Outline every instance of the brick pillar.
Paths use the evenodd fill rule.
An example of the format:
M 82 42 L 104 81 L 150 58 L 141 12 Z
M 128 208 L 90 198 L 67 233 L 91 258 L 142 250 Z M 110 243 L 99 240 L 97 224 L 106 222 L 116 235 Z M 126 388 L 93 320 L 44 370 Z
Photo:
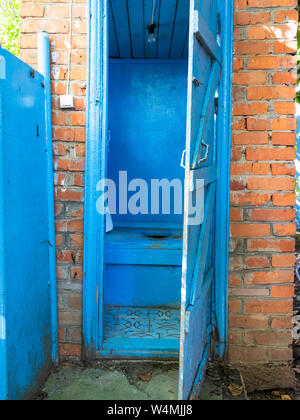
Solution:
M 295 161 L 296 123 L 295 114 L 296 52 L 297 46 L 296 37 L 298 17 L 296 8 L 297 0 L 235 0 L 233 100 L 230 236 L 230 343 L 229 358 L 233 361 L 264 362 L 271 361 L 290 361 L 292 357 L 292 320 L 294 285 L 294 253 L 296 228 L 295 221 Z
M 59 96 L 66 93 L 69 32 L 70 25 L 69 18 L 69 0 L 40 0 L 36 2 L 22 0 L 21 15 L 21 59 L 35 67 L 37 63 L 37 31 L 44 30 L 49 32 L 51 44 L 52 62 L 52 88 L 54 159 L 56 207 L 56 221 L 57 271 L 59 298 L 59 331 L 61 356 L 80 356 L 81 352 L 82 285 L 83 215 L 83 187 L 85 124 L 85 105 L 87 61 L 87 0 L 73 0 L 72 46 L 70 83 L 70 92 L 75 95 L 75 110 L 59 110 Z

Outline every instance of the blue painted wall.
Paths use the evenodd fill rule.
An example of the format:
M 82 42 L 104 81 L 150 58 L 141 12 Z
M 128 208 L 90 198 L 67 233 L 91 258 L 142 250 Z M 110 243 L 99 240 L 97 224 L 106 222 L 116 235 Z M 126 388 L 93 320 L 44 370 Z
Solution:
M 170 180 L 177 178 L 184 180 L 184 170 L 180 165 L 182 153 L 185 147 L 187 86 L 187 60 L 110 60 L 109 87 L 109 118 L 108 127 L 110 131 L 110 141 L 108 150 L 108 177 L 114 180 L 118 187 L 119 171 L 128 171 L 128 182 L 135 178 L 143 178 L 150 186 L 153 178 Z M 172 215 L 121 215 L 113 216 L 114 222 L 122 221 L 151 223 L 150 222 L 182 223 L 183 216 Z M 173 208 L 170 213 L 174 213 Z
M 45 97 L 44 78 L 12 55 L 0 49 L 0 55 L 6 71 L 0 74 L 0 244 L 0 314 L 1 318 L 0 333 L 0 399 L 19 399 L 33 397 L 49 372 L 52 364 L 52 353 L 49 260 L 48 213 L 47 184 L 47 164 L 45 122 Z

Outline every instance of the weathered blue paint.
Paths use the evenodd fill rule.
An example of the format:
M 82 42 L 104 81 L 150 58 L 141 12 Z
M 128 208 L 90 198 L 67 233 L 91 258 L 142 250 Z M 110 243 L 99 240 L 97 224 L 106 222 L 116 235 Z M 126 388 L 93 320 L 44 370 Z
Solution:
M 0 258 L 0 398 L 12 400 L 30 398 L 34 396 L 48 374 L 52 366 L 52 336 L 51 313 L 51 271 L 49 255 L 51 246 L 49 235 L 49 214 L 53 209 L 49 207 L 48 178 L 54 179 L 48 164 L 47 143 L 45 116 L 45 78 L 12 55 L 0 48 L 0 60 L 5 71 L 1 71 L 0 84 Z
M 96 208 L 96 203 L 99 196 L 97 190 L 97 183 L 106 176 L 106 150 L 107 128 L 107 87 L 108 65 L 108 23 L 107 18 L 108 4 L 107 0 L 100 1 L 96 0 L 89 0 L 89 52 L 87 101 L 88 105 L 87 110 L 85 186 L 84 249 L 83 315 L 84 355 L 86 359 L 93 358 L 99 346 L 99 342 L 103 340 L 98 334 L 103 329 L 98 327 L 103 324 L 103 286 L 104 264 L 104 217 L 98 214 Z
M 147 41 L 149 33 L 146 26 L 152 22 L 153 0 L 110 0 L 109 10 L 110 20 L 114 24 L 110 25 L 109 37 L 110 57 L 116 58 L 187 58 L 187 34 L 189 22 L 188 18 L 189 2 L 186 0 L 155 0 L 154 18 L 154 22 L 157 26 L 155 30 L 155 34 L 157 42 L 152 44 Z
M 184 399 L 196 392 L 203 376 L 211 342 L 211 334 L 215 327 L 221 329 L 222 342 L 217 354 L 224 356 L 226 337 L 226 301 L 227 262 L 223 266 L 217 262 L 218 252 L 225 252 L 220 260 L 225 261 L 228 256 L 228 223 L 221 214 L 221 208 L 228 205 L 229 153 L 230 95 L 222 91 L 231 91 L 230 76 L 231 59 L 224 57 L 230 53 L 232 22 L 222 24 L 221 45 L 218 44 L 220 13 L 232 16 L 232 2 L 226 0 L 226 5 L 219 6 L 218 0 L 190 0 L 190 36 L 187 36 L 188 8 L 182 1 L 156 2 L 155 17 L 173 28 L 168 30 L 162 25 L 157 27 L 157 44 L 147 44 L 145 32 L 139 35 L 152 12 L 152 1 L 145 1 L 143 11 L 135 0 L 121 3 L 90 0 L 90 45 L 88 99 L 85 215 L 84 324 L 85 356 L 94 358 L 97 353 L 103 357 L 170 357 L 178 355 L 178 342 L 155 339 L 146 340 L 138 334 L 135 338 L 115 335 L 111 337 L 105 335 L 109 325 L 104 319 L 104 303 L 125 309 L 171 307 L 178 304 L 180 272 L 183 268 L 181 330 L 181 360 L 179 398 Z M 188 110 L 186 160 L 186 207 L 189 189 L 196 195 L 196 179 L 204 179 L 205 191 L 205 218 L 201 227 L 191 227 L 185 214 L 183 250 L 183 267 L 180 261 L 182 226 L 181 220 L 147 220 L 142 217 L 114 217 L 115 227 L 111 234 L 104 235 L 104 219 L 96 213 L 97 182 L 106 176 L 107 122 L 109 118 L 110 139 L 108 172 L 115 178 L 119 170 L 132 170 L 133 176 L 150 179 L 179 173 L 180 155 L 184 142 L 175 136 L 171 145 L 165 132 L 155 131 L 151 137 L 152 124 L 136 127 L 143 120 L 148 121 L 141 111 L 154 115 L 154 107 L 172 101 L 172 95 L 164 94 L 165 98 L 155 93 L 152 100 L 145 101 L 146 92 L 155 86 L 148 81 L 154 75 L 160 93 L 172 85 L 172 62 L 156 61 L 148 58 L 181 58 L 189 56 L 188 82 L 188 106 L 184 105 L 184 113 Z M 110 36 L 110 57 L 131 58 L 139 57 L 139 61 L 119 61 L 111 64 L 110 77 L 112 86 L 108 90 L 108 31 Z M 167 235 L 163 238 L 148 238 L 142 232 L 148 228 Z M 216 116 L 215 97 L 217 90 L 222 111 Z M 170 152 L 167 158 L 157 146 L 156 140 Z M 163 67 L 169 68 L 169 77 L 162 77 Z M 180 232 L 176 242 L 171 239 L 175 231 Z M 138 96 L 145 90 L 143 106 Z M 215 240 L 216 234 L 222 232 L 222 241 Z M 167 124 L 160 122 L 158 127 L 166 130 Z M 222 197 L 223 202 L 218 205 L 216 197 Z M 228 177 L 220 182 L 220 173 Z M 175 71 L 181 73 L 182 62 Z M 136 100 L 130 103 L 132 91 Z M 216 288 L 216 272 L 220 275 Z M 143 75 L 139 74 L 138 66 L 143 69 Z M 113 324 L 116 331 L 122 326 Z M 181 119 L 176 122 L 181 130 Z M 148 135 L 145 145 L 141 140 Z M 109 92 L 111 96 L 107 111 Z M 179 31 L 179 21 L 183 29 Z M 176 100 L 181 101 L 181 93 Z M 225 192 L 220 191 L 225 185 Z
M 108 157 L 108 177 L 114 181 L 118 190 L 119 184 L 119 171 L 127 171 L 128 183 L 136 178 L 145 180 L 150 189 L 152 179 L 179 179 L 184 182 L 184 171 L 180 166 L 181 155 L 185 147 L 186 114 L 187 70 L 187 60 L 150 59 L 146 60 L 139 59 L 121 60 L 110 59 L 109 76 L 109 101 L 108 128 L 110 132 L 110 139 Z M 160 210 L 159 214 L 117 215 L 113 217 L 115 226 L 120 222 L 127 222 L 129 227 L 139 222 L 144 222 L 144 227 L 150 223 L 178 224 L 182 230 L 183 216 L 174 214 L 174 204 L 171 208 L 171 214 L 163 215 Z M 149 193 L 148 209 L 151 210 L 151 198 Z M 128 198 L 134 194 L 129 192 Z M 120 203 L 117 199 L 117 208 Z
M 219 175 L 216 192 L 216 237 L 222 240 L 216 240 L 215 255 L 216 276 L 215 295 L 215 313 L 219 339 L 216 343 L 215 354 L 221 358 L 226 354 L 228 339 L 228 272 L 229 250 L 229 207 L 230 185 L 230 165 L 231 143 L 232 87 L 232 67 L 233 45 L 233 0 L 220 0 L 220 17 L 221 33 L 222 67 L 219 94 L 218 142 L 217 157 L 219 163 L 218 168 Z
M 52 357 L 55 364 L 59 363 L 58 338 L 57 288 L 56 269 L 56 257 L 55 234 L 54 194 L 53 165 L 52 129 L 51 95 L 50 53 L 49 36 L 47 32 L 40 32 L 38 35 L 38 56 L 39 72 L 44 76 L 45 84 L 45 106 L 46 128 L 46 140 L 47 162 L 47 189 L 49 212 L 48 210 L 49 247 L 50 272 L 51 304 L 52 346 Z
M 218 223 L 224 226 L 223 215 L 216 215 L 216 184 L 227 185 L 228 179 L 219 181 L 220 174 L 219 170 L 222 166 L 228 176 L 228 161 L 223 161 L 225 149 L 222 145 L 223 156 L 220 152 L 220 144 L 225 143 L 228 150 L 225 155 L 227 159 L 229 151 L 229 144 L 220 133 L 220 118 L 225 126 L 224 118 L 221 112 L 216 109 L 215 100 L 218 91 L 223 101 L 222 90 L 227 87 L 227 83 L 219 86 L 221 67 L 228 64 L 223 59 L 222 52 L 217 42 L 219 34 L 220 9 L 219 0 L 191 0 L 190 17 L 189 54 L 186 163 L 185 217 L 184 226 L 181 325 L 181 341 L 179 387 L 179 399 L 187 399 L 191 394 L 196 392 L 202 379 L 208 355 L 212 331 L 216 327 L 213 301 L 215 285 L 217 277 L 216 272 L 220 273 L 220 266 L 217 270 L 216 264 L 220 255 L 215 249 L 221 249 L 217 244 L 223 241 L 228 241 L 228 234 L 224 228 L 222 239 L 217 234 Z M 198 177 L 205 180 L 205 196 L 204 219 L 201 226 L 192 226 L 188 219 L 189 200 L 194 200 L 189 194 L 190 188 L 190 178 L 195 183 Z M 219 277 L 218 283 L 222 283 L 221 290 L 226 291 L 225 283 L 227 280 L 226 263 L 222 272 L 223 277 Z M 226 249 L 227 245 L 223 245 L 224 259 L 228 256 Z M 221 39 L 227 37 L 226 31 L 220 31 Z M 224 306 L 222 319 L 226 318 L 226 311 Z M 223 196 L 227 207 L 229 197 Z M 227 301 L 224 295 L 222 301 Z M 221 133 L 225 133 L 223 126 Z M 227 119 L 225 124 L 230 125 Z

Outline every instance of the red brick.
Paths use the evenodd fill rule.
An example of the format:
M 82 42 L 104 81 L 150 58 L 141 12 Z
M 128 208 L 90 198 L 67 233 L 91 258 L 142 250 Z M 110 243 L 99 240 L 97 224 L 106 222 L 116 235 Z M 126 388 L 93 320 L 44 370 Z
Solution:
M 295 149 L 293 148 L 247 148 L 246 151 L 246 160 L 251 161 L 260 161 L 281 160 L 289 160 L 294 161 L 295 159 Z
M 291 221 L 295 220 L 296 215 L 296 211 L 293 209 L 254 209 L 249 211 L 248 218 L 249 220 L 258 221 Z
M 293 350 L 290 348 L 271 348 L 269 351 L 269 356 L 271 360 L 276 361 L 289 361 L 293 360 Z
M 273 83 L 276 84 L 296 84 L 297 80 L 297 78 L 295 72 L 278 72 L 273 74 Z
M 232 139 L 233 145 L 251 145 L 268 144 L 269 140 L 269 138 L 268 133 L 264 132 L 245 132 L 238 134 L 234 134 L 232 135 Z
M 229 324 L 231 328 L 252 329 L 260 329 L 268 328 L 268 317 L 263 315 L 238 315 L 230 314 L 229 317 Z
M 22 18 L 27 17 L 38 17 L 42 18 L 44 15 L 44 7 L 43 5 L 35 4 L 21 3 L 20 14 L 20 15 Z M 34 46 L 31 48 L 35 48 Z
M 234 224 L 230 226 L 230 236 L 233 237 L 261 237 L 270 236 L 270 225 L 266 224 Z
M 272 258 L 272 265 L 274 268 L 293 267 L 294 267 L 296 259 L 295 254 L 279 254 L 277 255 L 273 255 Z
M 272 166 L 272 175 L 289 175 L 294 177 L 295 175 L 295 166 L 294 162 L 292 163 L 285 164 L 283 163 L 274 163 L 270 166 Z
M 81 357 L 81 346 L 80 344 L 66 343 L 60 343 L 59 346 L 59 352 L 61 357 L 68 356 Z
M 274 194 L 272 199 L 275 206 L 282 206 L 280 207 L 289 206 L 295 206 L 296 204 L 296 197 L 295 193 L 281 194 L 276 194 L 278 193 Z
M 271 51 L 271 43 L 268 41 L 238 41 L 234 43 L 234 46 L 236 54 L 241 55 L 249 55 L 253 56 L 258 55 L 265 55 L 270 53 Z M 259 84 L 263 84 L 264 77 L 261 77 L 262 73 L 258 74 L 258 79 L 257 77 L 258 82 L 255 81 L 255 76 L 257 72 L 255 73 L 251 72 L 246 73 L 249 75 L 251 79 L 255 83 L 249 83 L 254 85 Z M 245 73 L 241 73 L 239 74 L 243 74 Z M 242 78 L 244 77 L 243 75 Z
M 279 41 L 274 41 L 273 45 L 273 49 L 275 54 L 295 54 L 297 51 L 297 41 L 293 40 L 277 40 Z
M 293 283 L 294 279 L 294 275 L 293 270 L 283 270 L 279 271 L 260 271 L 248 273 L 246 274 L 245 283 L 251 285 L 275 284 L 286 283 Z
M 248 5 L 247 0 L 234 0 L 234 9 L 237 10 L 243 9 L 247 9 Z
M 270 330 L 271 331 L 247 331 L 245 334 L 245 344 L 262 345 L 268 345 L 266 346 L 275 345 L 280 345 L 282 346 L 291 344 L 292 340 L 292 334 L 288 331 L 284 331 L 278 332 Z
M 247 121 L 247 129 L 251 131 L 266 131 L 271 129 L 271 120 L 264 119 L 248 118 Z
M 251 362 L 258 361 L 266 361 L 268 360 L 268 356 L 267 349 L 261 346 L 255 347 L 254 346 L 250 347 L 243 346 L 231 345 L 229 348 L 229 352 L 228 357 L 230 361 L 242 361 L 247 362 L 247 361 Z
M 296 62 L 295 57 L 283 56 L 266 56 L 262 57 L 251 57 L 249 61 L 248 69 L 251 70 L 283 69 L 287 69 L 294 68 L 296 64 Z
M 243 211 L 240 209 L 235 209 L 231 208 L 230 211 L 230 221 L 233 222 L 239 222 L 243 220 Z
M 273 286 L 271 290 L 271 296 L 274 298 L 280 298 L 284 299 L 289 298 L 293 298 L 294 296 L 294 286 L 292 285 L 290 286 Z
M 238 300 L 230 300 L 229 303 L 229 312 L 232 313 L 236 313 L 240 312 L 241 304 L 242 303 Z
M 234 73 L 233 78 L 233 83 L 239 85 L 246 85 L 244 86 L 253 85 L 263 85 L 267 83 L 267 73 L 265 72 L 237 72 L 239 73 Z
M 286 130 L 291 131 L 296 130 L 297 126 L 296 118 L 279 118 L 277 119 L 272 121 L 272 130 Z
M 297 6 L 297 0 L 248 0 L 247 3 L 249 7 L 265 8 L 266 7 L 276 7 L 293 6 Z
M 263 115 L 267 113 L 268 111 L 268 105 L 267 103 L 259 102 L 245 103 L 241 102 L 239 103 L 235 103 L 233 106 L 233 115 Z
M 245 259 L 246 266 L 249 268 L 268 268 L 270 267 L 270 263 L 268 258 L 266 257 L 252 256 Z
M 287 191 L 294 191 L 295 187 L 295 180 L 291 178 L 249 178 L 247 186 L 248 190 L 259 190 L 282 191 L 286 190 Z
M 248 250 L 251 251 L 265 251 L 286 252 L 294 252 L 295 248 L 295 242 L 294 240 L 286 239 L 254 239 L 248 241 Z M 288 225 L 275 225 L 274 227 L 275 229 L 275 226 L 290 226 Z
M 229 275 L 229 285 L 230 287 L 235 286 L 239 286 L 243 283 L 242 282 L 241 278 L 237 275 Z
M 287 329 L 291 330 L 293 325 L 292 320 L 292 316 L 288 316 L 286 317 L 276 317 L 272 318 L 271 327 L 271 328 L 276 329 Z
M 296 133 L 277 132 L 273 132 L 272 135 L 272 144 L 275 145 L 280 146 L 278 145 L 287 146 L 294 146 L 296 143 Z
M 296 224 L 294 223 L 290 223 L 292 224 L 282 224 L 274 225 L 273 228 L 274 235 L 279 236 L 295 236 L 296 234 Z M 292 248 L 291 250 L 293 250 Z
M 248 90 L 248 98 L 249 100 L 280 99 L 294 99 L 296 94 L 295 88 L 294 87 L 286 86 L 261 86 L 259 87 L 249 87 Z
M 288 9 L 284 10 L 281 10 L 275 13 L 275 23 L 280 23 L 292 21 L 298 22 L 298 14 L 297 10 L 293 9 Z
M 242 155 L 242 149 L 238 147 L 232 147 L 231 152 L 231 160 L 234 161 L 239 161 L 241 159 Z
M 247 300 L 245 309 L 247 313 L 251 313 L 272 314 L 287 314 L 292 312 L 293 308 L 293 304 L 292 300 L 287 301 L 273 300 L 264 301 L 254 300 Z
M 293 115 L 297 112 L 296 111 L 295 103 L 291 101 L 289 102 L 279 101 L 281 102 L 274 102 L 274 109 L 277 114 L 284 115 Z
M 245 193 L 232 192 L 231 195 L 231 205 L 236 206 L 244 206 L 248 205 L 255 206 L 260 206 L 266 204 L 268 204 L 271 200 L 271 194 L 263 194 L 253 193 L 249 192 Z

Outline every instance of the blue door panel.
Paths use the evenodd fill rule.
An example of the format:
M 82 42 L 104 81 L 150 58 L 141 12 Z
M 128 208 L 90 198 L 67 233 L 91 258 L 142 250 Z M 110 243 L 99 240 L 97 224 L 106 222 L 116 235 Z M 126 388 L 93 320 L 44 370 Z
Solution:
M 221 54 L 218 42 L 218 21 L 219 5 L 218 0 L 201 1 L 190 0 L 190 16 L 188 88 L 185 177 L 185 202 L 182 279 L 181 325 L 179 399 L 187 399 L 196 391 L 202 377 L 210 343 L 210 337 L 214 322 L 212 302 L 215 278 L 214 255 L 214 225 L 216 196 L 217 168 L 216 164 L 217 146 L 217 117 L 216 100 L 221 72 Z M 201 223 L 194 223 L 189 216 L 189 206 L 193 203 L 203 201 L 203 219 Z M 198 196 L 197 182 L 200 179 L 204 184 L 202 197 Z
M 45 95 L 44 78 L 12 55 L 0 49 L 0 58 L 5 62 L 6 72 L 5 77 L 0 78 L 0 112 L 1 116 L 0 137 L 0 216 L 0 309 L 1 322 L 0 339 L 0 370 L 4 375 L 0 381 L 0 399 L 20 399 L 32 397 L 48 374 L 52 365 L 51 311 L 50 297 L 48 204 L 47 191 L 47 163 L 45 121 Z

